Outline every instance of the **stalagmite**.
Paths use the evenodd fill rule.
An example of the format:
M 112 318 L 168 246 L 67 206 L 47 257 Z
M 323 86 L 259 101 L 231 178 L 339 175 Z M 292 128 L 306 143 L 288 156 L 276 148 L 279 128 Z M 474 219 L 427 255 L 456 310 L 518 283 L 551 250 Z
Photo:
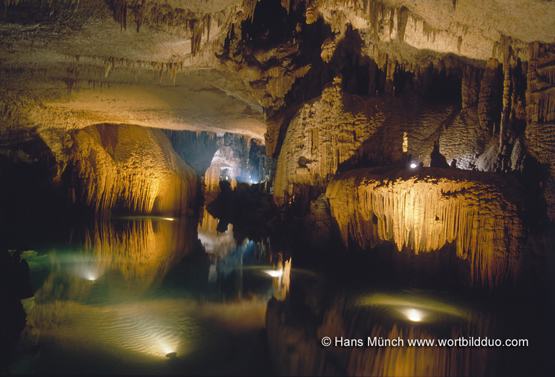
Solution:
M 330 202 L 331 213 L 337 222 L 345 245 L 352 239 L 366 250 L 386 241 L 395 243 L 399 251 L 407 249 L 416 254 L 438 250 L 448 243 L 455 243 L 458 257 L 470 262 L 470 280 L 472 284 L 494 287 L 510 283 L 518 278 L 521 256 L 525 243 L 526 231 L 522 222 L 522 207 L 520 185 L 513 179 L 492 174 L 428 168 L 416 171 L 398 168 L 393 170 L 357 169 L 337 176 L 328 186 L 326 194 Z

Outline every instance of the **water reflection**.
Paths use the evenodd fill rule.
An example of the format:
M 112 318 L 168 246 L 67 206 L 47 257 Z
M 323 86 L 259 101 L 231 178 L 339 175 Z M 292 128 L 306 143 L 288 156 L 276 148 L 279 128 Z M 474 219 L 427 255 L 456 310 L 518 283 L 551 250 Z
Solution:
M 227 278 L 230 274 L 234 273 L 238 275 L 238 279 L 243 282 L 243 273 L 245 266 L 268 264 L 270 256 L 269 253 L 269 242 L 255 242 L 246 238 L 239 242 L 234 238 L 233 228 L 233 224 L 228 224 L 227 229 L 223 232 L 218 231 L 219 220 L 213 217 L 205 208 L 203 215 L 202 220 L 198 226 L 198 238 L 200 241 L 209 257 L 210 263 L 208 279 L 209 283 L 215 283 L 219 280 Z
M 48 251 L 50 266 L 46 266 L 51 272 L 36 294 L 37 299 L 42 301 L 64 299 L 84 301 L 90 296 L 93 289 L 93 283 L 98 285 L 103 279 L 105 285 L 116 286 L 121 294 L 130 295 L 139 295 L 148 289 L 160 284 L 170 268 L 191 251 L 196 234 L 187 219 L 176 219 L 172 222 L 162 218 L 141 218 L 123 218 L 112 221 L 97 221 L 82 229 L 74 229 L 74 241 L 68 246 Z
M 426 294 L 417 290 L 412 290 L 394 294 L 390 294 L 379 292 L 352 296 L 349 302 L 350 306 L 363 307 L 376 313 L 381 313 L 383 316 L 396 319 L 396 320 L 427 323 L 438 323 L 445 322 L 450 323 L 457 320 L 472 318 L 476 319 L 477 314 L 467 307 L 448 302 Z
M 27 257 L 34 267 L 35 281 L 42 276 L 35 294 L 36 305 L 29 315 L 41 332 L 42 353 L 38 368 L 47 373 L 175 373 L 184 368 L 192 373 L 224 373 L 228 365 L 235 365 L 243 373 L 253 368 L 245 360 L 253 355 L 238 355 L 234 343 L 238 339 L 246 343 L 245 349 L 264 348 L 259 334 L 264 325 L 266 301 L 255 297 L 246 300 L 224 301 L 207 301 L 189 298 L 189 293 L 203 285 L 194 280 L 177 282 L 167 279 L 171 275 L 184 275 L 183 265 L 206 282 L 208 277 L 202 255 L 206 255 L 217 268 L 220 277 L 242 268 L 244 252 L 257 249 L 251 240 L 237 246 L 232 232 L 210 234 L 216 227 L 218 221 L 206 215 L 197 235 L 197 222 L 186 219 L 151 217 L 131 217 L 95 222 L 83 228 L 73 229 L 71 243 L 38 253 L 28 253 Z M 206 246 L 206 254 L 198 247 L 199 240 Z M 249 253 L 249 263 L 254 262 L 253 253 Z M 267 364 L 258 364 L 258 368 L 268 368 Z M 173 353 L 177 356 L 170 359 L 167 355 Z M 265 355 L 258 355 L 262 361 Z

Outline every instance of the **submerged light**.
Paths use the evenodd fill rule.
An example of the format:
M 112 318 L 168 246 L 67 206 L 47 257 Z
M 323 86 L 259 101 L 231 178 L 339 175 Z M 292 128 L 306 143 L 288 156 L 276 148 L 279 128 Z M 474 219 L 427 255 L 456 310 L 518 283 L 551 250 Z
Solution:
M 265 270 L 264 272 L 273 277 L 281 277 L 283 274 L 283 270 L 279 269 L 281 270 Z
M 403 314 L 411 321 L 415 322 L 419 322 L 423 319 L 425 315 L 422 311 L 415 309 L 407 309 L 409 310 L 405 310 Z
M 410 164 L 410 167 L 414 169 L 415 168 L 418 166 L 417 164 L 413 162 L 413 163 Z

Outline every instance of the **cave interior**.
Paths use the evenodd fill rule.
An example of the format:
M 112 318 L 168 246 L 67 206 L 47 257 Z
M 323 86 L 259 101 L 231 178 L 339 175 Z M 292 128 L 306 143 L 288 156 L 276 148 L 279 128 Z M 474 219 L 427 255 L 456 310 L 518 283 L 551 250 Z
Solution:
M 0 15 L 0 211 L 1 373 L 94 374 L 176 374 L 185 368 L 192 374 L 246 374 L 413 376 L 552 375 L 555 296 L 555 2 L 535 0 L 354 0 L 5 0 Z M 455 342 L 441 347 L 407 346 L 414 339 Z M 378 341 L 403 339 L 401 347 Z

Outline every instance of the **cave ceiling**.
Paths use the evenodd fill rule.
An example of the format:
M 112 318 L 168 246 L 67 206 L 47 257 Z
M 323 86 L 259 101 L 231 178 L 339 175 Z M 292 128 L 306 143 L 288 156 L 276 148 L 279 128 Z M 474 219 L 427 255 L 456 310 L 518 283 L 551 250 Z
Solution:
M 357 32 L 359 54 L 372 58 L 382 68 L 388 59 L 413 72 L 425 69 L 426 65 L 458 59 L 482 69 L 490 58 L 528 60 L 531 42 L 552 43 L 555 39 L 555 3 L 548 1 L 488 0 L 484 1 L 454 0 L 383 1 L 297 0 L 293 1 L 217 0 L 4 0 L 0 23 L 0 67 L 2 124 L 9 126 L 57 127 L 63 129 L 80 128 L 99 123 L 124 123 L 170 129 L 236 133 L 259 139 L 264 139 L 268 119 L 288 106 L 301 103 L 321 93 L 323 85 L 306 84 L 310 80 L 332 80 L 314 72 L 316 65 L 331 61 L 342 38 L 353 30 Z M 304 77 L 305 88 L 292 94 Z

